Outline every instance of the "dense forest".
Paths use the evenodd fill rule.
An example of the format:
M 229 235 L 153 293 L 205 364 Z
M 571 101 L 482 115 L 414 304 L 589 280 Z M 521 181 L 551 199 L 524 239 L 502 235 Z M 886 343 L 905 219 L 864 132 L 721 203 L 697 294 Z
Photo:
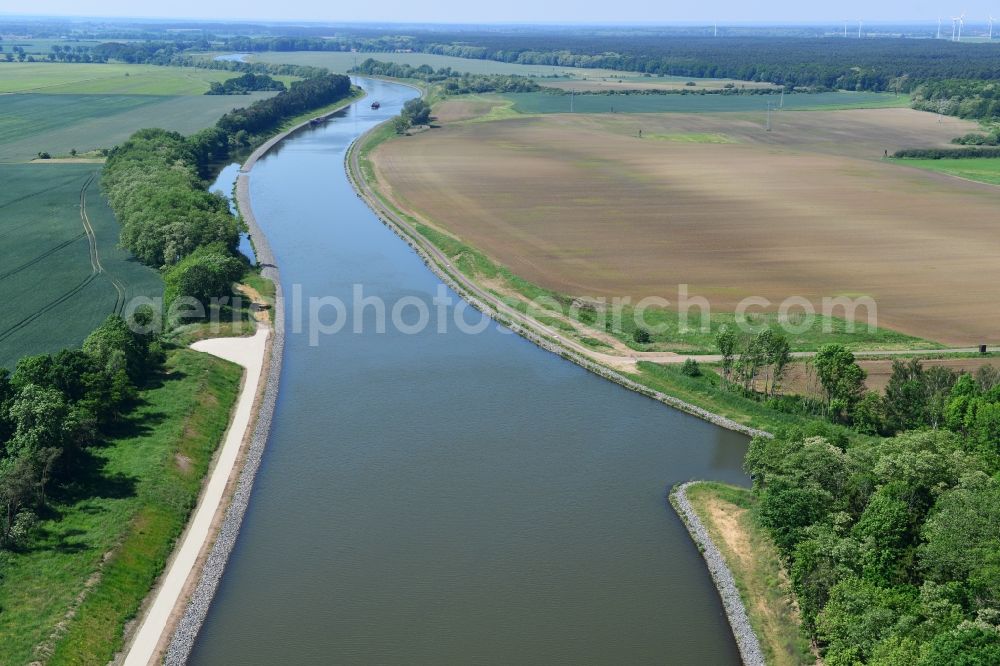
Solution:
M 102 187 L 122 228 L 120 241 L 139 261 L 156 268 L 175 264 L 200 246 L 215 243 L 234 250 L 238 240 L 238 228 L 225 200 L 207 191 L 198 173 L 197 156 L 188 141 L 180 134 L 158 129 L 140 130 L 123 144 L 111 150 L 102 175 Z

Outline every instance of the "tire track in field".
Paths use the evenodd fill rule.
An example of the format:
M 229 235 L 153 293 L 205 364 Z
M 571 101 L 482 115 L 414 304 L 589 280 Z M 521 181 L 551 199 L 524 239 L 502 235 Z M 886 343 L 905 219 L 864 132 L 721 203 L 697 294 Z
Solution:
M 86 236 L 88 240 L 92 270 L 91 274 L 65 293 L 4 329 L 0 330 L 0 343 L 20 331 L 42 316 L 75 297 L 105 272 L 100 260 L 96 235 L 86 210 L 86 192 L 96 177 L 92 173 L 81 188 L 79 201 L 80 217 L 85 232 L 62 245 L 64 246 Z M 126 292 L 121 282 L 112 275 L 107 274 L 116 291 L 116 301 L 113 312 L 119 314 L 124 310 Z M 63 248 L 57 247 L 28 263 L 33 264 Z M 21 266 L 2 276 L 4 277 L 28 266 Z
M 92 275 L 106 274 L 110 280 L 116 292 L 116 301 L 113 310 L 113 314 L 120 314 L 124 309 L 126 298 L 126 288 L 116 277 L 105 271 L 100 259 L 96 234 L 90 221 L 86 207 L 86 198 L 88 189 L 96 177 L 92 173 L 81 188 L 79 208 L 81 221 L 88 239 L 92 271 Z

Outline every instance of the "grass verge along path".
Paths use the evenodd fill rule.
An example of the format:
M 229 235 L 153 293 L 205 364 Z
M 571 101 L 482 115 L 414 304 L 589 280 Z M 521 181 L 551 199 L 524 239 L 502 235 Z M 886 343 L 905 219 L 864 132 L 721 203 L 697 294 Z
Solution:
M 790 666 L 816 662 L 801 631 L 797 608 L 777 551 L 767 534 L 754 523 L 752 516 L 753 497 L 749 489 L 713 482 L 699 482 L 687 485 L 686 494 L 692 507 L 728 566 L 744 604 L 752 627 L 758 639 L 767 663 L 777 666 Z
M 51 497 L 52 512 L 42 520 L 38 536 L 28 550 L 0 555 L 0 664 L 22 664 L 37 660 L 50 664 L 106 664 L 121 646 L 123 625 L 135 615 L 183 530 L 217 446 L 227 427 L 240 382 L 241 369 L 235 365 L 191 350 L 177 349 L 169 351 L 165 371 L 139 392 L 138 405 L 121 424 L 115 437 L 84 452 L 78 484 Z
M 226 436 L 193 516 L 179 547 L 176 551 L 135 636 L 124 662 L 125 666 L 142 666 L 155 659 L 171 635 L 171 618 L 176 608 L 185 601 L 184 594 L 189 580 L 199 572 L 198 563 L 202 553 L 212 541 L 218 524 L 217 519 L 225 509 L 227 502 L 227 491 L 243 447 L 254 421 L 254 406 L 266 361 L 267 343 L 270 328 L 262 324 L 254 336 L 242 338 L 221 338 L 199 341 L 192 348 L 235 363 L 247 370 Z

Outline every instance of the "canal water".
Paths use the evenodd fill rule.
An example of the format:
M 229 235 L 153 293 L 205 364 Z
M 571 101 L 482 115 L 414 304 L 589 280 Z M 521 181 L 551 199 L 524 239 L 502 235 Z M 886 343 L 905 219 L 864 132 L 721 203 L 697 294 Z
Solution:
M 493 324 L 478 335 L 432 325 L 418 334 L 376 329 L 374 308 L 367 309 L 358 334 L 353 323 L 311 345 L 307 327 L 295 334 L 293 304 L 288 303 L 284 365 L 274 425 L 240 536 L 193 653 L 193 664 L 737 664 L 739 657 L 721 606 L 702 559 L 665 499 L 671 485 L 694 478 L 748 483 L 740 468 L 747 440 L 605 381 Z M 298 133 L 256 164 L 251 176 L 252 204 L 278 258 L 287 299 L 299 291 L 305 312 L 310 298 L 334 296 L 351 305 L 356 284 L 391 307 L 402 299 L 420 299 L 435 313 L 439 282 L 408 246 L 383 225 L 355 195 L 344 175 L 344 152 L 358 134 L 395 114 L 415 92 L 404 86 L 364 80 L 369 96 L 326 124 Z M 466 322 L 477 323 L 480 316 L 448 292 Z M 403 309 L 406 323 L 413 323 L 415 308 Z M 331 307 L 321 317 L 329 324 L 335 317 Z

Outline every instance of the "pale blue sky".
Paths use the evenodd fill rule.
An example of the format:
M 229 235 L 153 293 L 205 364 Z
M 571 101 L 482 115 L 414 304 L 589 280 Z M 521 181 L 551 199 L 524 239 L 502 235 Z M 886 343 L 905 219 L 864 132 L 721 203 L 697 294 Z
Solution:
M 502 0 L 498 1 L 454 0 L 356 0 L 349 2 L 342 0 L 181 0 L 136 2 L 131 0 L 0 0 L 0 14 L 24 13 L 53 15 L 264 20 L 282 20 L 475 23 L 480 22 L 549 22 L 564 23 L 597 22 L 612 23 L 635 22 L 666 24 L 684 22 L 781 22 L 785 23 L 855 21 L 859 18 L 873 22 L 900 21 L 935 21 L 940 16 L 949 24 L 949 16 L 967 12 L 966 23 L 983 23 L 990 12 L 1000 18 L 1000 0 L 947 0 L 932 2 L 925 0 L 884 0 L 880 1 L 848 0 L 836 3 L 813 3 L 778 0 L 750 4 L 733 0 L 704 0 L 685 2 L 655 0 L 591 1 L 555 0 Z

